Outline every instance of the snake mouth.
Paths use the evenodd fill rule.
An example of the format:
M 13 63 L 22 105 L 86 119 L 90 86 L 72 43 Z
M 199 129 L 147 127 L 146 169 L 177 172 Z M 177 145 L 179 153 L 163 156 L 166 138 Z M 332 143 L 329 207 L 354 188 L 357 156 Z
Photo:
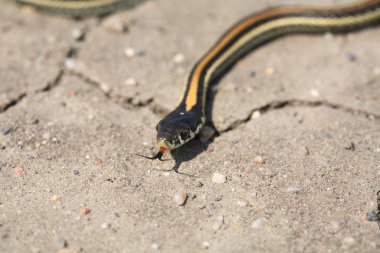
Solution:
M 170 144 L 166 141 L 162 139 L 158 139 L 160 140 L 157 140 L 157 145 L 160 150 L 170 150 Z

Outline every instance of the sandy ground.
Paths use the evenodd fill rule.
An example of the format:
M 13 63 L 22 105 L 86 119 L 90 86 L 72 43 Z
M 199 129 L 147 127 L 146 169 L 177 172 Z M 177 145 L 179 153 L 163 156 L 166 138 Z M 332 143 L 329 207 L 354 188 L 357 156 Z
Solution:
M 124 32 L 111 32 L 107 27 L 107 19 L 90 19 L 77 21 L 44 15 L 19 8 L 10 1 L 1 0 L 0 16 L 0 252 L 305 252 L 380 252 L 380 229 L 377 221 L 378 207 L 377 193 L 380 189 L 380 28 L 373 28 L 347 35 L 297 36 L 280 39 L 261 48 L 243 59 L 214 88 L 210 103 L 209 117 L 219 134 L 212 141 L 204 142 L 197 139 L 172 154 L 175 160 L 164 162 L 144 160 L 129 153 L 151 154 L 154 150 L 155 124 L 176 105 L 187 70 L 228 26 L 247 14 L 285 1 L 220 0 L 196 1 L 159 0 L 144 3 L 132 10 L 123 11 L 108 18 L 121 22 L 129 28 Z M 215 183 L 212 179 L 215 171 L 227 177 L 225 183 Z M 186 203 L 180 207 L 174 198 L 175 193 L 188 196 Z M 308 3 L 328 4 L 347 1 L 327 1 L 308 1 Z M 182 174 L 171 172 L 172 167 L 178 168 Z

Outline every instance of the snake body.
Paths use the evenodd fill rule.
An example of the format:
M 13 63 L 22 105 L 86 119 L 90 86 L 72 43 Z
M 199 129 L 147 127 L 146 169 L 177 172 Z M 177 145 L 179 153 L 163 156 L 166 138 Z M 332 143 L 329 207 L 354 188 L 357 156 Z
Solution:
M 242 57 L 254 49 L 278 37 L 290 34 L 321 33 L 331 32 L 336 33 L 345 33 L 353 31 L 380 23 L 380 0 L 367 0 L 345 6 L 325 8 L 300 6 L 286 6 L 270 8 L 246 17 L 226 31 L 210 50 L 206 52 L 202 58 L 194 64 L 186 81 L 183 95 L 177 108 L 160 121 L 157 126 L 157 144 L 159 151 L 155 157 L 160 159 L 164 151 L 174 149 L 188 142 L 198 134 L 205 123 L 206 97 L 209 85 L 213 80 L 222 74 Z
M 54 14 L 56 14 L 82 18 L 83 17 L 99 15 L 105 15 L 123 8 L 129 8 L 134 6 L 144 0 L 15 0 L 21 4 L 28 5 L 34 7 L 42 11 Z
M 323 33 L 327 32 L 338 33 L 345 33 L 375 25 L 380 23 L 380 0 L 365 0 L 345 6 L 331 7 L 326 8 L 302 6 L 283 6 L 270 8 L 246 17 L 226 31 L 204 56 L 194 64 L 186 80 L 183 94 L 178 106 L 157 124 L 157 144 L 159 151 L 152 159 L 160 158 L 166 150 L 172 150 L 188 142 L 198 134 L 205 123 L 206 94 L 210 83 L 222 74 L 242 57 L 254 49 L 272 40 L 285 35 L 292 34 Z M 90 14 L 100 14 L 109 12 L 124 6 L 131 6 L 140 0 L 17 0 L 20 2 L 35 6 L 43 10 L 75 16 L 84 16 Z

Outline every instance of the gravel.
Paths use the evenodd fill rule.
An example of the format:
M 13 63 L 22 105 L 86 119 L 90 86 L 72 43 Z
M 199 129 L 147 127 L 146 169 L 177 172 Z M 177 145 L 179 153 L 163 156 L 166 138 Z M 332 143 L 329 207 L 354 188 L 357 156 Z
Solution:
M 224 222 L 224 216 L 222 215 L 218 215 L 217 217 L 216 215 L 216 220 L 212 227 L 213 231 L 214 229 L 215 231 L 220 229 Z
M 227 178 L 226 176 L 220 173 L 216 172 L 215 172 L 212 177 L 212 182 L 219 184 L 222 184 L 226 182 Z
M 256 219 L 252 224 L 251 227 L 254 229 L 260 229 L 262 227 L 266 220 L 265 218 L 260 218 Z
M 187 193 L 183 191 L 179 191 L 174 194 L 174 200 L 178 206 L 183 206 L 185 204 L 188 197 L 188 194 Z
M 6 135 L 12 132 L 13 128 L 12 126 L 4 126 L 0 128 L 0 132 L 4 135 Z

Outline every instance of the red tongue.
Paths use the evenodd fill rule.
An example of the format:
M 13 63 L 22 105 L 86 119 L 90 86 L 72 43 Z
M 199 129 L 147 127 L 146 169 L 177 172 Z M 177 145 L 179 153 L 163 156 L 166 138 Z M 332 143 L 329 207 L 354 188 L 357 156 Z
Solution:
M 163 154 L 166 152 L 167 148 L 164 147 L 160 147 L 159 150 L 160 153 Z

